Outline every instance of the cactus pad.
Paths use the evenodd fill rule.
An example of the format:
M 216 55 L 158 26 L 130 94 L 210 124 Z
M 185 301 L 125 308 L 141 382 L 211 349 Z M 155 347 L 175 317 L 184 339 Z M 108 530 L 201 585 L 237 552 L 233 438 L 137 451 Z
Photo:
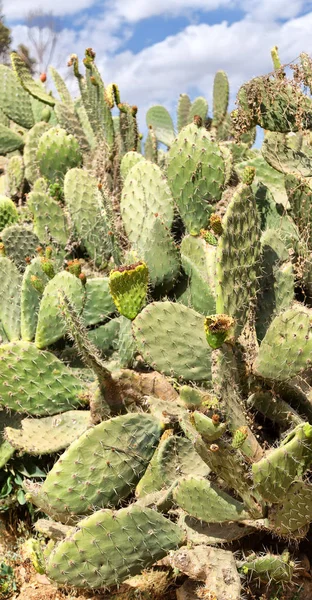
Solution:
M 87 431 L 67 449 L 49 473 L 39 492 L 33 499 L 34 503 L 41 507 L 52 516 L 56 514 L 59 520 L 64 521 L 70 516 L 87 514 L 96 508 L 110 507 L 118 505 L 120 501 L 129 495 L 144 472 L 155 450 L 162 431 L 162 425 L 150 415 L 140 413 L 123 415 L 103 422 Z
M 225 178 L 225 165 L 222 153 L 218 145 L 210 140 L 207 132 L 204 128 L 199 128 L 194 124 L 190 124 L 182 130 L 172 145 L 168 156 L 169 160 L 167 172 L 168 180 L 174 198 L 176 202 L 182 219 L 189 233 L 197 235 L 202 228 L 207 229 L 210 215 L 214 210 L 214 205 L 221 199 Z
M 0 235 L 5 248 L 5 253 L 15 264 L 20 271 L 24 272 L 28 263 L 36 254 L 36 250 L 40 243 L 38 237 L 28 228 L 18 225 L 11 225 L 2 230 Z
M 64 129 L 58 127 L 54 127 L 45 132 L 40 138 L 37 153 L 37 158 L 41 174 L 50 181 L 62 180 L 67 171 L 80 165 L 82 161 L 82 157 L 78 142 L 72 135 L 68 135 Z
M 144 306 L 146 301 L 148 286 L 148 270 L 146 264 L 141 262 L 136 264 L 120 267 L 116 270 L 111 270 L 109 277 L 110 292 L 114 302 L 120 314 L 124 316 L 128 319 L 133 320 Z
M 312 346 L 312 313 L 310 309 L 298 304 L 294 304 L 294 306 L 275 317 L 268 329 L 265 336 L 262 341 L 259 352 L 254 364 L 254 371 L 262 377 L 279 381 L 283 381 L 291 378 L 310 366 Z
M 11 444 L 14 449 L 33 455 L 40 455 L 58 452 L 71 444 L 75 439 L 80 437 L 91 425 L 91 419 L 89 411 L 82 411 L 76 410 L 62 413 L 58 415 L 36 419 L 26 418 L 21 421 L 19 428 L 13 426 L 5 428 L 5 438 Z
M 242 503 L 234 499 L 215 485 L 204 478 L 189 477 L 181 480 L 173 492 L 174 498 L 178 505 L 192 516 L 207 522 L 216 522 L 220 523 L 228 521 L 236 521 L 243 520 L 248 518 L 248 513 Z
M 17 222 L 19 217 L 15 204 L 13 203 L 11 199 L 4 196 L 0 196 L 0 232 L 7 226 L 13 224 Z
M 82 404 L 78 397 L 82 392 L 82 384 L 63 363 L 50 353 L 41 351 L 32 343 L 21 341 L 7 344 L 0 346 L 0 362 L 1 366 L 0 385 L 0 404 L 8 409 L 38 416 L 44 416 L 51 415 L 71 409 Z
M 158 513 L 148 508 L 141 508 L 134 505 L 117 511 L 103 510 L 97 512 L 81 521 L 77 529 L 58 544 L 49 556 L 47 567 L 48 576 L 59 583 L 72 585 L 76 587 L 91 588 L 109 587 L 117 584 L 149 567 L 168 553 L 184 543 L 184 534 L 181 529 Z
M 167 301 L 150 303 L 138 316 L 133 323 L 133 330 L 137 343 L 139 351 L 150 366 L 159 371 L 174 377 L 197 381 L 210 379 L 211 375 L 210 369 L 211 359 L 211 353 L 205 338 L 204 327 L 204 318 L 193 310 L 181 305 Z
M 20 297 L 21 275 L 13 262 L 8 258 L 4 256 L 0 256 L 0 278 L 1 282 L 0 295 L 0 320 L 6 336 L 9 341 L 17 340 L 20 336 Z
M 35 341 L 38 347 L 42 348 L 56 341 L 65 335 L 66 331 L 66 326 L 59 307 L 59 291 L 64 292 L 76 309 L 80 311 L 83 305 L 84 289 L 80 280 L 69 272 L 62 271 L 49 281 L 44 290 L 40 305 Z

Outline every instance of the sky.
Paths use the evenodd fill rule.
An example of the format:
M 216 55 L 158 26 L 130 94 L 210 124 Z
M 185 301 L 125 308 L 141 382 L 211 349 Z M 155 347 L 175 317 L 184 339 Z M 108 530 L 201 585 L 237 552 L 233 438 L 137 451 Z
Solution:
M 234 108 L 235 97 L 240 85 L 254 76 L 272 71 L 270 49 L 277 44 L 282 63 L 294 62 L 302 51 L 312 55 L 312 0 L 195 0 L 45 0 L 44 8 L 55 16 L 60 31 L 58 45 L 53 61 L 62 74 L 66 74 L 68 56 L 73 52 L 83 59 L 85 47 L 92 47 L 96 54 L 96 61 L 105 83 L 117 82 L 121 93 L 121 100 L 139 106 L 139 123 L 143 122 L 147 109 L 154 104 L 163 104 L 174 116 L 179 93 L 188 93 L 192 99 L 199 95 L 205 96 L 211 107 L 213 78 L 216 71 L 220 69 L 225 70 L 229 77 L 231 93 L 230 98 L 231 108 Z M 12 29 L 13 47 L 21 42 L 29 45 L 25 20 L 29 12 L 40 8 L 38 0 L 2 0 L 2 9 L 6 24 Z

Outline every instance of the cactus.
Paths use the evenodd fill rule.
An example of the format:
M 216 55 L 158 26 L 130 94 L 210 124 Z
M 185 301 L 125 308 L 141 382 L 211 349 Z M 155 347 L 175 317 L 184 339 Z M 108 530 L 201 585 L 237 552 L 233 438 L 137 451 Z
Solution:
M 138 498 L 143 497 L 152 492 L 158 491 L 164 488 L 168 488 L 183 476 L 195 473 L 200 476 L 208 476 L 210 469 L 199 456 L 195 451 L 190 441 L 185 438 L 174 436 L 172 430 L 166 430 L 161 439 L 158 447 L 153 456 L 145 473 L 139 482 L 136 488 L 136 495 Z
M 195 427 L 205 441 L 210 443 L 214 442 L 220 438 L 225 432 L 227 427 L 226 423 L 220 422 L 220 418 L 218 414 L 213 415 L 211 418 L 204 414 L 195 410 L 192 415 L 192 419 Z
M 34 230 L 41 242 L 49 243 L 51 237 L 58 243 L 63 246 L 65 246 L 69 236 L 68 228 L 62 207 L 49 194 L 42 192 L 33 191 L 28 195 L 27 204 L 34 217 Z
M 147 306 L 136 318 L 133 323 L 133 331 L 139 350 L 149 365 L 167 375 L 194 381 L 208 380 L 210 376 L 210 368 L 211 354 L 207 345 L 204 332 L 204 318 L 193 310 L 177 304 L 166 301 L 164 302 L 155 302 Z
M 144 306 L 146 302 L 148 283 L 148 270 L 146 264 L 142 263 L 136 263 L 138 264 L 124 266 L 110 272 L 109 281 L 111 295 L 116 306 L 120 314 L 131 320 L 133 320 Z
M 281 556 L 268 553 L 268 554 L 260 556 L 250 555 L 240 566 L 242 571 L 245 575 L 249 575 L 253 578 L 257 578 L 262 582 L 279 582 L 287 583 L 291 581 L 293 577 L 295 564 L 294 562 L 290 560 L 289 552 L 285 551 Z
M 41 300 L 43 291 L 49 280 L 48 276 L 43 271 L 40 257 L 36 257 L 26 268 L 21 285 L 21 336 L 24 341 L 33 341 L 35 337 L 37 327 L 40 302 Z
M 5 249 L 5 253 L 14 263 L 21 272 L 25 271 L 27 265 L 36 254 L 36 250 L 40 243 L 36 234 L 28 228 L 15 224 L 6 227 L 2 230 L 0 236 Z
M 35 342 L 38 348 L 43 348 L 53 343 L 65 335 L 66 331 L 66 327 L 60 311 L 59 302 L 59 291 L 63 291 L 79 311 L 82 310 L 84 298 L 84 290 L 81 281 L 76 277 L 70 273 L 64 271 L 59 273 L 49 281 L 44 290 L 40 304 L 38 318 L 38 322 L 36 330 Z
M 312 426 L 307 423 L 303 423 L 296 426 L 294 430 L 283 440 L 280 446 L 272 450 L 252 467 L 254 481 L 256 488 L 261 494 L 264 499 L 269 502 L 278 502 L 288 489 L 295 478 L 302 476 L 311 463 L 312 457 L 312 447 L 311 443 L 312 435 Z
M 2 109 L 7 117 L 22 127 L 29 129 L 34 125 L 34 120 L 31 103 L 28 93 L 22 87 L 13 71 L 8 67 L 2 64 L 0 66 L 0 104 Z
M 258 355 L 254 364 L 254 370 L 263 377 L 280 381 L 288 379 L 295 376 L 309 366 L 310 362 L 310 332 L 311 326 L 310 322 L 311 318 L 309 309 L 299 304 L 294 304 L 294 306 L 276 316 L 270 325 L 262 341 Z M 275 343 L 278 339 L 279 343 Z
M 131 168 L 124 182 L 121 200 L 121 213 L 125 229 L 129 240 L 135 247 L 139 245 L 142 239 L 148 238 L 156 216 L 161 218 L 166 227 L 171 228 L 173 217 L 174 208 L 173 201 L 168 184 L 164 178 L 162 173 L 159 167 L 148 162 L 149 161 L 141 160 Z
M 49 105 L 54 106 L 55 102 L 54 98 L 45 92 L 41 85 L 40 85 L 33 80 L 26 64 L 17 52 L 11 52 L 11 59 L 14 71 L 16 75 L 24 89 L 28 91 L 32 96 L 40 100 L 44 103 Z
M 76 230 L 90 256 L 96 263 L 101 264 L 103 260 L 109 258 L 111 249 L 108 232 L 109 232 L 106 213 L 96 179 L 84 171 L 76 168 L 68 171 L 65 177 L 64 186 L 65 202 Z
M 24 169 L 23 158 L 18 155 L 11 157 L 8 162 L 6 173 L 6 185 L 7 191 L 9 196 L 16 196 L 20 195 L 24 181 Z
M 170 147 L 174 140 L 175 136 L 174 126 L 171 118 L 167 110 L 163 107 L 161 105 L 150 108 L 146 116 L 147 127 L 152 127 L 155 132 L 158 141 Z
M 34 81 L 13 53 L 17 75 L 7 67 L 0 67 L 0 123 L 4 133 L 0 150 L 6 155 L 2 163 L 0 211 L 0 465 L 9 483 L 28 462 L 27 454 L 38 455 L 47 475 L 42 483 L 25 482 L 26 500 L 63 523 L 51 523 L 45 530 L 59 537 L 43 551 L 48 575 L 62 584 L 96 588 L 120 583 L 183 543 L 182 553 L 166 557 L 166 564 L 182 566 L 182 571 L 203 581 L 203 593 L 230 595 L 215 561 L 228 565 L 236 583 L 230 592 L 239 598 L 239 578 L 232 553 L 206 547 L 240 539 L 241 556 L 236 559 L 241 575 L 288 584 L 296 571 L 288 555 L 265 555 L 267 535 L 282 537 L 284 546 L 305 536 L 312 521 L 311 490 L 308 474 L 312 463 L 310 354 L 311 302 L 311 153 L 310 103 L 303 86 L 311 85 L 309 57 L 301 56 L 294 80 L 289 80 L 274 47 L 274 73 L 245 84 L 239 94 L 238 109 L 228 114 L 228 82 L 225 74 L 218 71 L 214 82 L 212 119 L 205 98 L 179 97 L 177 128 L 163 107 L 148 110 L 149 131 L 142 156 L 136 108 L 124 101 L 116 83 L 104 86 L 92 48 L 87 49 L 81 74 L 76 54 L 69 58 L 81 95 L 74 101 L 58 72 L 51 70 L 59 101 Z M 258 554 L 246 558 L 244 536 L 261 529 Z M 253 148 L 256 122 L 266 127 L 262 149 Z M 6 507 L 15 503 L 14 491 L 0 503 Z M 199 594 L 198 583 L 186 583 L 178 594 L 190 588 Z M 212 558 L 200 572 L 203 556 Z M 159 149 L 161 139 L 170 150 Z
M 1 281 L 0 298 L 0 319 L 3 329 L 8 341 L 18 340 L 20 336 L 20 297 L 21 275 L 14 263 L 8 258 L 4 256 L 0 256 L 0 277 Z
M 58 582 L 85 588 L 96 588 L 115 585 L 134 575 L 163 557 L 170 551 L 182 545 L 184 540 L 184 534 L 179 527 L 154 511 L 148 508 L 142 509 L 134 505 L 129 508 L 124 508 L 117 511 L 103 510 L 97 512 L 80 522 L 78 528 L 57 545 L 49 557 L 47 568 L 47 575 Z M 80 551 L 88 553 L 94 567 L 92 571 L 83 563 Z M 68 564 L 76 567 L 68 569 Z M 103 536 L 103 531 L 108 534 Z M 102 562 L 105 555 L 106 560 Z
M 71 444 L 75 439 L 80 437 L 91 424 L 90 412 L 75 410 L 65 412 L 59 415 L 37 419 L 26 418 L 21 421 L 18 428 L 10 427 L 6 426 L 4 432 L 5 439 L 9 442 L 14 449 L 33 455 L 51 454 L 62 450 Z
M 215 249 L 206 237 L 201 237 L 185 236 L 182 241 L 181 246 L 181 260 L 182 266 L 189 279 L 189 288 L 192 307 L 203 315 L 214 314 L 216 310 L 215 287 Z
M 189 233 L 199 234 L 200 229 L 206 229 L 215 204 L 221 199 L 222 192 L 225 181 L 225 165 L 222 153 L 218 145 L 210 140 L 206 131 L 193 123 L 182 130 L 170 148 L 167 174 L 173 197 L 177 204 L 182 219 Z
M 76 137 L 67 134 L 65 130 L 58 127 L 49 128 L 40 138 L 37 153 L 37 160 L 41 175 L 45 177 L 49 181 L 53 182 L 62 180 L 68 170 L 81 165 L 82 157 Z
M 103 277 L 97 277 L 87 280 L 85 288 L 85 299 L 84 301 L 82 315 L 84 323 L 88 326 L 97 324 L 105 320 L 115 312 L 115 306 L 109 290 L 109 278 Z
M 48 131 L 51 126 L 47 123 L 43 122 L 39 122 L 34 125 L 27 133 L 25 136 L 24 159 L 25 171 L 25 176 L 29 183 L 35 184 L 36 180 L 40 177 L 39 164 L 37 158 L 37 152 L 39 141 L 43 134 Z
M 257 287 L 258 267 L 260 251 L 260 233 L 259 218 L 254 197 L 250 185 L 252 180 L 248 183 L 249 171 L 246 175 L 247 182 L 239 185 L 230 202 L 222 222 L 223 232 L 219 239 L 216 254 L 216 295 L 217 299 L 216 303 L 217 313 L 226 314 L 235 319 L 235 335 L 241 331 L 246 321 L 249 304 L 256 297 Z M 250 178 L 254 176 L 252 170 Z
M 82 434 L 68 449 L 54 466 L 40 489 L 34 492 L 33 501 L 46 512 L 52 516 L 57 515 L 58 520 L 65 521 L 70 517 L 87 514 L 96 509 L 116 506 L 123 498 L 127 498 L 144 472 L 155 449 L 162 430 L 162 425 L 149 415 L 128 414 L 113 418 L 98 425 Z M 73 473 L 72 467 L 73 463 L 77 467 Z
M 51 353 L 39 351 L 33 343 L 22 341 L 0 345 L 1 374 L 0 385 L 0 405 L 6 408 L 36 416 L 51 415 L 63 412 L 81 404 L 79 396 L 83 391 L 81 382 L 72 374 L 68 368 Z M 18 379 L 18 387 L 15 385 Z
M 8 127 L 0 123 L 0 155 L 5 155 L 9 153 L 22 148 L 25 142 L 23 137 Z
M 248 513 L 243 504 L 232 498 L 227 494 L 205 479 L 191 476 L 181 480 L 176 488 L 174 489 L 173 494 L 175 501 L 190 515 L 206 522 L 222 522 L 243 520 L 248 518 Z
M 11 225 L 17 222 L 19 218 L 18 212 L 15 205 L 11 199 L 5 196 L 0 196 L 0 234 L 6 226 Z

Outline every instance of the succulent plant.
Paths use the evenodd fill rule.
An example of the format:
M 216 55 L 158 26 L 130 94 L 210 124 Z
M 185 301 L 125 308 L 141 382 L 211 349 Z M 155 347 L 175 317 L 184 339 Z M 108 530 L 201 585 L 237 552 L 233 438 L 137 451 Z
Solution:
M 13 69 L 0 67 L 1 154 L 15 153 L 7 160 L 7 196 L 0 197 L 0 463 L 3 470 L 18 456 L 48 456 L 46 479 L 42 483 L 24 482 L 27 499 L 56 522 L 44 527 L 45 535 L 58 538 L 44 549 L 46 573 L 56 582 L 76 587 L 102 588 L 117 585 L 169 554 L 174 565 L 177 547 L 189 554 L 188 544 L 205 544 L 206 555 L 227 564 L 236 584 L 234 600 L 239 600 L 239 573 L 262 581 L 291 582 L 295 564 L 289 554 L 243 555 L 244 537 L 259 530 L 284 540 L 303 539 L 312 520 L 311 484 L 307 475 L 312 465 L 311 354 L 311 151 L 310 146 L 311 102 L 297 82 L 282 75 L 276 48 L 273 53 L 275 73 L 244 84 L 238 95 L 238 109 L 228 116 L 228 81 L 221 71 L 214 81 L 213 119 L 207 117 L 207 101 L 179 97 L 177 136 L 170 115 L 161 107 L 153 107 L 146 116 L 150 129 L 142 156 L 135 108 L 122 101 L 116 83 L 105 86 L 95 64 L 95 53 L 87 48 L 82 76 L 76 54 L 69 61 L 79 85 L 80 98 L 74 101 L 59 73 L 51 68 L 59 101 L 33 80 L 15 52 L 12 57 Z M 241 557 L 237 559 L 214 546 L 240 539 Z M 266 129 L 262 150 L 251 149 L 256 124 Z M 308 58 L 302 55 L 302 77 L 311 84 Z M 260 426 L 264 418 L 275 425 L 270 434 Z M 157 143 L 166 143 L 169 152 L 162 153 Z M 111 115 L 116 105 L 120 115 Z

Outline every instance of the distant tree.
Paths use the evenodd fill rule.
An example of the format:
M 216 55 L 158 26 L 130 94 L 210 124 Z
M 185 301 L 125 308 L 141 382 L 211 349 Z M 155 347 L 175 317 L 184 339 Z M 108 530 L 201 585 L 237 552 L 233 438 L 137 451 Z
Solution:
M 37 63 L 36 59 L 35 59 L 30 56 L 30 52 L 28 47 L 23 44 L 19 44 L 17 50 L 18 53 L 24 61 L 29 69 L 30 72 L 33 76 L 36 72 L 36 67 Z
M 25 23 L 28 29 L 27 33 L 30 46 L 36 65 L 36 75 L 46 71 L 55 56 L 60 31 L 57 20 L 52 13 L 47 13 L 41 10 L 38 10 L 29 12 L 26 18 Z
M 5 64 L 8 62 L 9 51 L 12 40 L 11 35 L 10 29 L 4 24 L 4 17 L 2 13 L 2 3 L 0 0 L 0 63 Z

